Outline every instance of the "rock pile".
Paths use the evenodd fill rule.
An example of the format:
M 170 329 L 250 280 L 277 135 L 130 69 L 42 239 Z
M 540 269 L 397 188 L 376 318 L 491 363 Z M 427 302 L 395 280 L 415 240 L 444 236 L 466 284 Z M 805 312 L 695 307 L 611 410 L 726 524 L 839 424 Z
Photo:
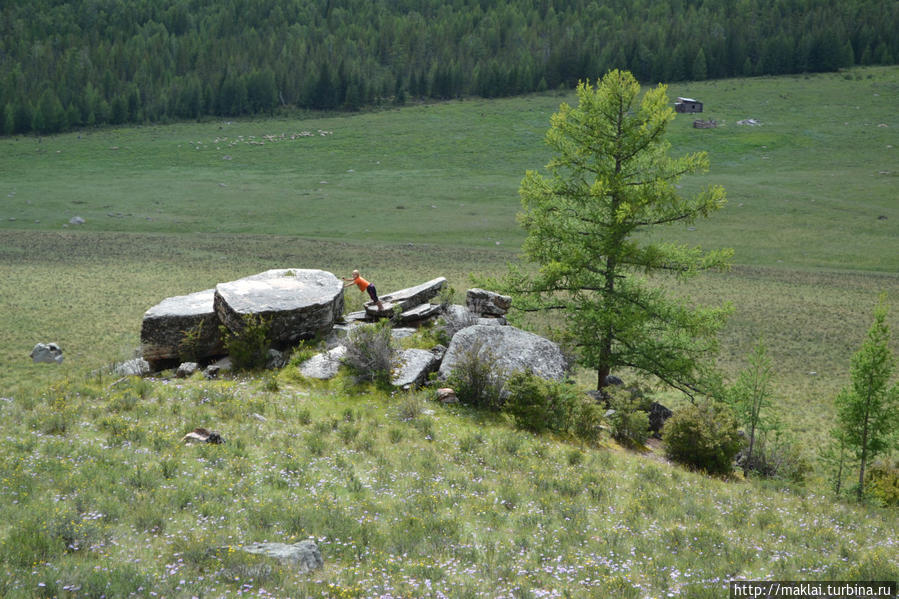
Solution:
M 370 302 L 363 311 L 343 316 L 343 285 L 331 272 L 303 269 L 274 269 L 233 281 L 219 284 L 215 288 L 165 299 L 145 313 L 141 329 L 142 364 L 132 372 L 142 374 L 148 370 L 180 365 L 177 376 L 189 376 L 206 363 L 205 375 L 212 378 L 223 369 L 222 362 L 212 363 L 224 354 L 222 331 L 241 332 L 250 318 L 261 317 L 266 321 L 270 345 L 282 349 L 290 348 L 302 340 L 320 336 L 327 340 L 328 350 L 313 357 L 299 365 L 299 373 L 306 378 L 329 379 L 336 376 L 347 350 L 344 344 L 348 332 L 354 327 L 386 317 L 399 326 L 392 331 L 395 339 L 414 333 L 414 327 L 437 317 L 444 319 L 442 329 L 451 340 L 448 348 L 438 346 L 431 350 L 409 349 L 398 353 L 390 383 L 399 388 L 411 388 L 424 384 L 431 373 L 438 372 L 445 380 L 461 355 L 477 341 L 494 354 L 504 371 L 529 370 L 545 378 L 560 379 L 565 376 L 567 365 L 559 347 L 548 340 L 507 325 L 504 316 L 511 306 L 511 297 L 482 289 L 470 289 L 466 294 L 466 306 L 430 303 L 446 284 L 446 278 L 441 277 L 381 296 L 382 310 Z M 280 360 L 271 360 L 272 367 L 278 367 Z

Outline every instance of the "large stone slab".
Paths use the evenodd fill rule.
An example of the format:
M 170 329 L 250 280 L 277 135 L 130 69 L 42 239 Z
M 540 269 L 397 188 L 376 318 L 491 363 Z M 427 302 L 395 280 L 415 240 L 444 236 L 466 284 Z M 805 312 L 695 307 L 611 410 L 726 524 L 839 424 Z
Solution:
M 335 275 L 326 271 L 306 269 L 274 269 L 241 279 L 217 285 L 215 289 L 214 304 L 215 312 L 228 329 L 234 332 L 243 331 L 246 316 L 260 316 L 269 322 L 269 339 L 274 345 L 287 346 L 330 330 L 343 312 L 343 285 Z
M 141 352 L 144 358 L 151 362 L 181 358 L 200 359 L 220 354 L 224 352 L 219 329 L 219 320 L 214 310 L 214 289 L 208 289 L 203 291 L 181 296 L 170 297 L 149 309 L 144 315 L 141 330 Z
M 440 379 L 445 379 L 449 376 L 462 356 L 480 341 L 483 348 L 492 352 L 497 359 L 497 365 L 507 373 L 530 370 L 536 375 L 548 379 L 562 380 L 567 374 L 567 363 L 558 345 L 542 337 L 511 326 L 474 325 L 458 331 L 453 337 L 439 370 Z
M 393 371 L 391 381 L 392 386 L 403 388 L 420 386 L 425 383 L 429 374 L 437 369 L 438 360 L 433 352 L 422 349 L 408 349 L 401 352 L 398 357 L 398 365 Z
M 379 297 L 384 308 L 379 310 L 376 304 L 366 305 L 366 314 L 370 317 L 380 317 L 391 316 L 397 305 L 403 312 L 422 304 L 436 296 L 446 283 L 445 277 L 439 277 L 416 286 L 392 292 Z

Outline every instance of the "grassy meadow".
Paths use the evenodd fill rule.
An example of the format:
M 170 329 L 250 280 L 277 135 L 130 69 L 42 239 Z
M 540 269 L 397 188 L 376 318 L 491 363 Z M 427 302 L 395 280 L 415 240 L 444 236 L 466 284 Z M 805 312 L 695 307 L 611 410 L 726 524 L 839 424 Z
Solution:
M 342 116 L 313 115 L 93 130 L 53 137 L 0 138 L 0 416 L 4 448 L 0 471 L 0 596 L 296 596 L 721 597 L 729 579 L 864 580 L 899 578 L 897 512 L 844 504 L 828 496 L 818 471 L 802 489 L 755 481 L 718 481 L 670 467 L 654 453 L 641 457 L 606 443 L 597 448 L 517 432 L 504 420 L 431 403 L 427 392 L 390 396 L 341 384 L 315 386 L 294 376 L 295 369 L 234 381 L 115 380 L 95 370 L 133 355 L 143 312 L 163 299 L 271 268 L 322 268 L 344 277 L 356 266 L 383 292 L 443 275 L 461 295 L 474 275 L 500 275 L 524 239 L 515 221 L 518 185 L 526 169 L 542 169 L 550 156 L 542 141 L 551 114 L 574 95 L 552 93 L 496 101 L 467 100 Z M 714 81 L 669 87 L 669 95 L 700 98 L 718 129 L 692 129 L 693 115 L 678 115 L 670 130 L 672 154 L 708 150 L 711 172 L 682 181 L 685 194 L 714 182 L 726 186 L 729 206 L 706 221 L 652 233 L 680 242 L 736 249 L 732 271 L 662 284 L 695 303 L 730 302 L 734 311 L 722 336 L 721 367 L 730 375 L 741 369 L 755 340 L 763 337 L 775 365 L 775 405 L 811 458 L 831 425 L 832 396 L 848 381 L 849 360 L 864 338 L 879 294 L 887 293 L 896 355 L 899 338 L 899 67 L 810 76 Z M 309 578 L 278 571 L 228 548 L 245 542 L 311 538 L 321 544 L 327 568 Z M 229 442 L 222 447 L 183 448 L 177 440 L 196 425 L 220 429 Z M 36 342 L 59 342 L 67 356 L 61 366 L 31 363 L 28 354 Z M 347 292 L 349 309 L 361 305 L 361 294 Z M 660 390 L 662 400 L 675 406 L 682 399 Z M 752 117 L 760 126 L 737 125 Z

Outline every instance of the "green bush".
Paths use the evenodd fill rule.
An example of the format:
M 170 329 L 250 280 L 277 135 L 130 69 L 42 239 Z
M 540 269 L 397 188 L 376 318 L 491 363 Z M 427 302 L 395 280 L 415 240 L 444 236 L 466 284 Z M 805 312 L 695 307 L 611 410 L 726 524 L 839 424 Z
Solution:
M 650 434 L 649 427 L 648 401 L 639 394 L 627 389 L 607 388 L 610 393 L 609 404 L 610 411 L 608 419 L 612 431 L 612 435 L 619 443 L 642 445 L 648 438 Z
M 504 374 L 494 353 L 480 341 L 476 341 L 471 347 L 461 353 L 448 379 L 448 383 L 455 391 L 460 402 L 476 406 L 495 410 L 501 408 L 504 402 L 503 392 L 504 384 Z
M 391 372 L 396 359 L 397 349 L 392 337 L 392 328 L 389 320 L 382 320 L 377 323 L 357 326 L 350 330 L 346 338 L 345 343 L 347 350 L 342 362 L 347 366 L 357 381 L 364 381 L 373 382 L 379 385 L 389 385 Z
M 520 372 L 512 375 L 506 384 L 508 395 L 504 408 L 513 417 L 518 428 L 539 433 L 548 430 L 563 433 L 569 433 L 591 442 L 597 438 L 601 421 L 600 408 L 593 401 L 571 384 L 562 382 L 546 380 L 529 373 Z
M 739 465 L 745 468 L 745 472 L 752 472 L 760 476 L 771 478 L 778 478 L 795 482 L 802 482 L 807 474 L 811 471 L 811 466 L 808 460 L 803 454 L 792 436 L 778 429 L 766 431 L 757 437 L 754 451 L 751 460 L 746 460 L 745 451 L 741 453 L 737 460 Z
M 698 405 L 689 405 L 678 411 L 666 422 L 663 434 L 663 439 L 668 457 L 677 462 L 714 474 L 728 474 L 732 472 L 734 458 L 742 445 L 736 422 L 727 410 L 723 409 L 712 403 L 705 403 Z
M 899 506 L 899 460 L 890 461 L 886 460 L 879 460 L 870 466 L 865 476 L 865 490 L 877 502 L 888 507 L 894 507 Z
M 244 315 L 241 331 L 234 332 L 224 326 L 220 327 L 225 348 L 232 361 L 233 368 L 237 370 L 251 370 L 263 368 L 266 364 L 270 347 L 269 336 L 270 324 L 264 317 L 257 315 Z

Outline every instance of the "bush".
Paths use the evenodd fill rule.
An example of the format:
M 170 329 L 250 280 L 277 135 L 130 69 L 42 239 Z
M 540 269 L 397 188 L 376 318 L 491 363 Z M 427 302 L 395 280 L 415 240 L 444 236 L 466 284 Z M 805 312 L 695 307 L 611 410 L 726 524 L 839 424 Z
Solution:
M 788 435 L 777 429 L 763 433 L 757 437 L 752 459 L 747 462 L 745 452 L 741 452 L 737 459 L 738 465 L 744 468 L 744 472 L 752 472 L 763 477 L 778 478 L 795 482 L 802 482 L 811 468 L 810 464 L 793 439 Z
M 894 507 L 899 506 L 899 459 L 892 462 L 886 460 L 878 460 L 867 470 L 865 477 L 865 490 L 876 502 L 888 507 Z
M 734 459 L 742 444 L 736 422 L 728 412 L 711 403 L 698 405 L 689 405 L 678 411 L 666 423 L 663 434 L 663 439 L 668 457 L 677 462 L 714 474 L 728 474 L 732 472 Z
M 594 440 L 598 437 L 601 419 L 599 406 L 569 383 L 546 380 L 529 373 L 515 373 L 507 382 L 506 387 L 508 394 L 504 409 L 512 415 L 518 428 L 539 433 L 548 430 L 563 433 L 569 433 L 585 440 Z
M 263 368 L 267 362 L 270 345 L 268 337 L 270 327 L 269 323 L 264 317 L 257 315 L 244 315 L 243 320 L 243 325 L 241 330 L 237 332 L 232 331 L 224 326 L 220 327 L 225 348 L 232 361 L 233 368 L 237 370 L 250 370 Z
M 609 403 L 610 413 L 608 418 L 612 431 L 613 438 L 620 443 L 642 445 L 648 438 L 650 434 L 649 427 L 648 401 L 644 399 L 640 393 L 625 389 L 613 388 L 606 388 L 610 392 Z
M 490 409 L 501 409 L 504 400 L 503 396 L 504 374 L 498 363 L 498 359 L 490 349 L 483 346 L 482 341 L 477 341 L 467 350 L 462 352 L 448 379 L 448 383 L 455 391 L 460 402 Z
M 346 338 L 345 343 L 347 350 L 342 362 L 347 366 L 357 381 L 370 381 L 380 385 L 389 385 L 390 377 L 396 358 L 397 350 L 391 334 L 392 329 L 389 320 L 382 320 L 377 323 L 357 326 L 350 330 Z

